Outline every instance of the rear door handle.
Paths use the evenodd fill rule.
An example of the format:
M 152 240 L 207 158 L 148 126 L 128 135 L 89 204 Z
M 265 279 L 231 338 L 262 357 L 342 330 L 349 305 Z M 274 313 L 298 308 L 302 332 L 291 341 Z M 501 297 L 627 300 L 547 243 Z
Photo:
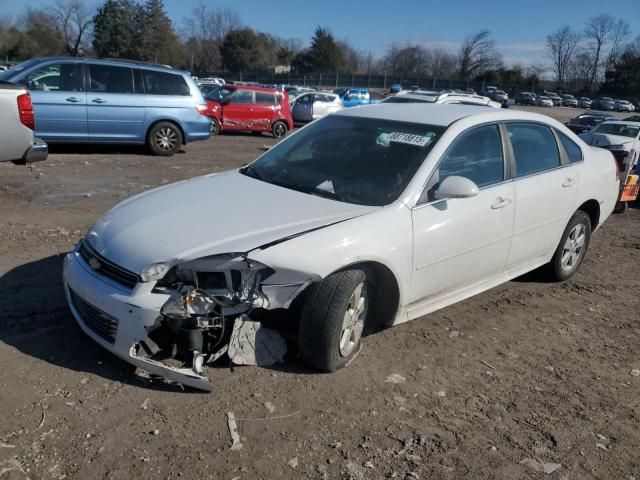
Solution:
M 507 198 L 498 197 L 496 200 L 491 206 L 492 209 L 501 209 L 511 204 L 511 200 Z
M 564 188 L 573 186 L 576 182 L 576 179 L 574 178 L 566 178 L 564 183 L 562 185 Z
M 97 103 L 99 104 L 106 103 L 106 100 L 104 100 L 100 98 L 97 98 L 92 100 L 93 103 Z
M 81 102 L 81 99 L 80 99 L 76 97 L 70 97 L 65 100 L 72 103 L 76 103 Z

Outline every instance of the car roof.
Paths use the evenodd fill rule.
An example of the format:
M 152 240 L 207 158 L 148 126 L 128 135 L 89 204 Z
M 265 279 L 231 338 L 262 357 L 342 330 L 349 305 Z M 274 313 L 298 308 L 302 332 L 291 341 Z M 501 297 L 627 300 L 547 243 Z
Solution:
M 515 120 L 543 121 L 548 122 L 551 118 L 540 114 L 518 110 L 499 109 L 474 105 L 446 104 L 434 104 L 426 103 L 381 103 L 342 110 L 332 115 L 358 117 L 442 126 L 448 126 L 460 119 L 471 116 L 480 117 L 486 117 L 486 121 Z
M 241 90 L 245 90 L 261 92 L 268 93 L 287 93 L 274 88 L 270 88 L 257 86 L 241 85 L 224 85 L 224 88 L 230 89 Z
M 632 121 L 612 120 L 608 120 L 606 121 L 601 123 L 601 125 L 605 123 L 608 124 L 625 125 L 629 126 L 640 127 L 640 121 L 636 122 L 637 121 Z
M 39 57 L 32 59 L 39 62 L 58 61 L 75 61 L 84 63 L 89 62 L 97 62 L 103 64 L 126 66 L 131 66 L 143 67 L 149 69 L 165 71 L 175 73 L 183 73 L 190 74 L 187 71 L 174 68 L 168 65 L 165 65 L 139 61 L 123 59 L 103 58 L 80 57 L 58 56 L 53 56 L 49 57 Z

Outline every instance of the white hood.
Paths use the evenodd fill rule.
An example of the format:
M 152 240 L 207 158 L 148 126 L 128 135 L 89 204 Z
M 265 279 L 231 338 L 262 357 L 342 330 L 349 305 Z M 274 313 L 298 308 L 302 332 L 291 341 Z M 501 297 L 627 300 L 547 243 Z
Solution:
M 95 250 L 113 263 L 139 274 L 143 269 L 156 262 L 175 263 L 221 253 L 244 252 L 273 241 L 365 214 L 378 208 L 343 203 L 276 186 L 249 177 L 235 171 L 196 178 L 151 190 L 124 201 L 108 212 L 92 226 L 87 235 L 87 239 Z
M 609 134 L 604 134 L 588 132 L 581 135 L 581 137 L 588 145 L 600 147 L 606 147 L 612 145 L 628 144 L 629 148 L 634 140 L 634 139 L 626 136 L 622 136 Z

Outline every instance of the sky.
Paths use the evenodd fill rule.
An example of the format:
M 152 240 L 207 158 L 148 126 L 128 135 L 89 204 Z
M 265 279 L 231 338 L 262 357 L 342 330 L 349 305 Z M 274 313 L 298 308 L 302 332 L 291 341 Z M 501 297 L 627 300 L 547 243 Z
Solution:
M 438 44 L 454 52 L 466 35 L 484 28 L 490 29 L 507 66 L 517 63 L 524 65 L 549 63 L 545 53 L 544 43 L 546 35 L 565 24 L 581 30 L 585 20 L 591 16 L 603 13 L 626 19 L 631 25 L 633 36 L 640 34 L 640 0 L 539 0 L 527 2 L 520 0 L 503 1 L 491 0 L 435 0 L 376 0 L 352 2 L 341 0 L 327 0 L 312 3 L 302 0 L 204 0 L 209 5 L 230 7 L 239 14 L 244 24 L 255 29 L 287 38 L 296 37 L 308 43 L 316 26 L 328 27 L 338 39 L 346 39 L 358 50 L 370 51 L 380 56 L 391 42 L 408 42 L 434 46 Z M 198 0 L 164 0 L 166 8 L 175 25 L 180 26 Z M 0 0 L 0 15 L 19 15 L 27 3 L 17 0 Z M 55 0 L 29 0 L 28 5 L 36 7 L 50 4 Z M 88 0 L 89 4 L 100 5 L 100 0 Z

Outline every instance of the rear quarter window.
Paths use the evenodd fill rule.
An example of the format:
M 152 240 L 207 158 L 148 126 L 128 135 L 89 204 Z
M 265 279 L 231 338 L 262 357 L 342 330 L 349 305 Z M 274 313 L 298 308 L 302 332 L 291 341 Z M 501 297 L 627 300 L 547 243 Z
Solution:
M 579 162 L 583 160 L 582 150 L 577 144 L 564 134 L 560 132 L 557 132 L 566 153 L 571 163 Z
M 258 104 L 274 105 L 276 104 L 275 99 L 275 95 L 270 93 L 260 92 L 255 92 L 255 103 Z
M 182 76 L 177 74 L 147 70 L 142 70 L 142 75 L 145 89 L 145 93 L 155 95 L 171 95 L 188 96 L 190 95 L 190 91 L 189 87 Z

